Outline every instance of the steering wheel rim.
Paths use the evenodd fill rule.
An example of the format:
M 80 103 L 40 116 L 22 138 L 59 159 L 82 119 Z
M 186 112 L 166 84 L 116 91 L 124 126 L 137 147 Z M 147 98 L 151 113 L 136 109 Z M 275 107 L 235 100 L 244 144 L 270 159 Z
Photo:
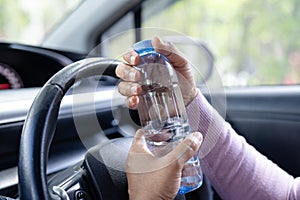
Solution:
M 76 81 L 87 77 L 101 74 L 116 77 L 115 72 L 115 68 L 120 61 L 98 58 L 88 58 L 69 65 L 58 72 L 44 85 L 35 99 L 27 115 L 23 128 L 20 143 L 19 162 L 18 166 L 19 188 L 20 200 L 51 200 L 51 195 L 48 189 L 46 169 L 50 145 L 54 135 L 57 121 L 60 104 L 62 99 L 66 93 Z

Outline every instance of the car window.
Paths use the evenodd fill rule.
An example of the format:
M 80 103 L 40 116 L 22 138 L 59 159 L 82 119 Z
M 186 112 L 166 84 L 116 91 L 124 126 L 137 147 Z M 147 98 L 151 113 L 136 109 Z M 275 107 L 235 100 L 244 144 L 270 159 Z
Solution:
M 146 1 L 143 7 L 145 15 L 143 17 L 143 27 L 161 27 L 178 31 L 188 36 L 199 38 L 207 43 L 212 50 L 216 58 L 215 63 L 223 82 L 225 86 L 269 85 L 280 84 L 298 84 L 300 81 L 300 28 L 298 24 L 300 20 L 299 1 L 289 0 L 284 1 L 268 0 L 260 0 L 254 1 L 250 0 L 214 1 L 192 0 L 186 0 L 174 1 L 173 4 L 158 12 L 147 12 L 147 10 L 153 10 L 154 5 L 159 4 L 159 0 Z
M 0 42 L 14 42 L 26 44 L 35 45 L 39 44 L 47 33 L 54 26 L 66 15 L 79 4 L 81 0 L 45 0 L 41 1 L 31 0 L 0 0 L 1 5 L 0 20 Z
M 268 0 L 269 1 L 260 0 L 254 1 L 250 0 L 214 1 L 192 0 L 149 0 L 143 2 L 142 9 L 142 39 L 149 37 L 148 30 L 145 28 L 154 27 L 160 29 L 175 31 L 189 37 L 195 38 L 205 43 L 214 56 L 214 64 L 224 86 L 245 86 L 268 85 L 282 85 L 299 84 L 300 80 L 300 26 L 297 25 L 300 20 L 299 1 L 289 0 L 284 1 Z M 130 39 L 134 40 L 134 32 L 130 32 Z M 115 44 L 120 44 L 118 39 Z M 134 27 L 128 25 L 128 29 Z M 111 39 L 112 44 L 115 39 Z M 123 47 L 119 45 L 119 49 Z
M 101 56 L 106 57 L 117 59 L 120 59 L 125 50 L 126 50 L 134 43 L 135 39 L 135 32 L 133 29 L 134 25 L 133 23 L 134 19 L 134 15 L 133 12 L 130 12 L 127 14 L 120 20 L 106 31 L 102 34 L 102 39 L 101 37 L 102 42 L 100 46 Z

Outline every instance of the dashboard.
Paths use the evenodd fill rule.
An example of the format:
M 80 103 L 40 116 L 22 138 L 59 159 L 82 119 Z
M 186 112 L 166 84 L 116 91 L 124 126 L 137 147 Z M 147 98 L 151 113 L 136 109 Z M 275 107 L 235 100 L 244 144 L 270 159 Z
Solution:
M 65 66 L 73 62 L 84 58 L 85 55 L 68 52 L 59 51 L 38 47 L 19 44 L 9 43 L 0 43 L 0 90 L 7 89 L 27 88 L 36 87 L 40 87 L 54 74 Z
M 86 58 L 86 55 L 31 46 L 9 43 L 0 43 L 0 150 L 0 196 L 3 195 L 13 197 L 18 194 L 18 179 L 17 172 L 19 145 L 23 126 L 27 113 L 36 95 L 44 84 L 56 73 L 66 66 L 79 60 Z M 116 120 L 114 115 L 121 116 L 121 113 L 127 110 L 124 104 L 125 100 L 118 97 L 115 104 L 112 108 L 111 101 L 111 97 L 114 93 L 116 84 L 118 80 L 111 77 L 90 77 L 77 82 L 73 89 L 76 87 L 76 92 L 70 91 L 64 98 L 61 106 L 54 138 L 51 146 L 47 171 L 50 175 L 71 166 L 82 160 L 88 148 L 86 144 L 93 146 L 102 142 L 101 134 L 89 126 L 89 131 L 85 131 L 86 135 L 78 135 L 74 120 L 73 107 L 80 109 L 78 117 L 84 120 L 88 119 L 95 115 L 103 130 L 104 135 L 110 139 L 118 137 L 122 137 L 128 132 L 133 133 L 136 131 L 123 131 L 129 128 L 125 122 Z M 89 110 L 90 102 L 84 102 L 85 98 L 94 95 L 93 110 Z M 78 105 L 72 101 L 75 95 L 79 95 L 81 100 Z M 91 85 L 97 85 L 97 90 L 91 91 Z M 88 124 L 89 120 L 84 122 Z

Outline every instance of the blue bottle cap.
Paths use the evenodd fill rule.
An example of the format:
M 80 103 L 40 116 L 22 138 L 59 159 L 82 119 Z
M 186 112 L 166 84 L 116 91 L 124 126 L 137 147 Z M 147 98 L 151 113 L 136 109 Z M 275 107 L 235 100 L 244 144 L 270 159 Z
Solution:
M 154 51 L 154 49 L 152 45 L 151 40 L 144 40 L 139 42 L 138 42 L 133 45 L 135 46 L 133 46 L 135 51 L 140 55 L 144 54 L 146 52 Z

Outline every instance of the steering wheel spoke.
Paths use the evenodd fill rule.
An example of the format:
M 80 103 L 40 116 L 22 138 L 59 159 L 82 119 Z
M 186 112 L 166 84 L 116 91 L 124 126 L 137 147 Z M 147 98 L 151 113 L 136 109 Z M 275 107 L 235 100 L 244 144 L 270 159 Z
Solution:
M 83 168 L 81 162 L 73 167 L 58 173 L 50 178 L 48 183 L 50 191 L 61 199 L 64 200 L 87 200 L 98 199 L 96 194 L 95 193 L 94 187 L 90 181 L 89 180 L 86 169 Z

